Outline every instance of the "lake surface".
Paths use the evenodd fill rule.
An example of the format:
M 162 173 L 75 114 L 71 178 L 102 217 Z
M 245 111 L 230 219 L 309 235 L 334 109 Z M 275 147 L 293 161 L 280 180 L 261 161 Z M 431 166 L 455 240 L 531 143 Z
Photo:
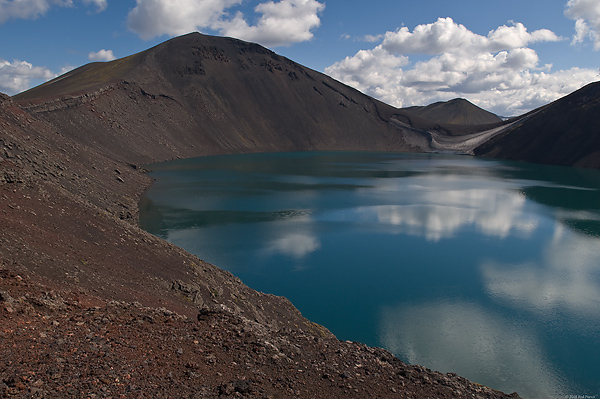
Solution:
M 141 227 L 235 274 L 255 290 L 286 296 L 309 319 L 328 327 L 338 338 L 386 348 L 404 361 L 444 372 L 455 372 L 485 386 L 531 398 L 600 396 L 600 172 L 480 159 L 464 156 L 380 153 L 280 153 L 205 157 L 151 165 L 155 181 L 141 207 Z

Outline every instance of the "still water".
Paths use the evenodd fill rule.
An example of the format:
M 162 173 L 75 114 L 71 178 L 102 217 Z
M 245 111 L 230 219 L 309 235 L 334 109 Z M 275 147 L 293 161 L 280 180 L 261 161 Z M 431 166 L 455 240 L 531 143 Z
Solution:
M 206 157 L 151 165 L 155 181 L 142 204 L 140 222 L 145 229 L 235 274 L 255 290 L 288 297 L 306 317 L 329 328 L 338 338 L 386 348 L 404 361 L 440 371 L 457 373 L 483 385 L 530 398 L 600 395 L 600 172 L 478 159 L 464 156 L 379 153 L 316 153 L 279 153 Z

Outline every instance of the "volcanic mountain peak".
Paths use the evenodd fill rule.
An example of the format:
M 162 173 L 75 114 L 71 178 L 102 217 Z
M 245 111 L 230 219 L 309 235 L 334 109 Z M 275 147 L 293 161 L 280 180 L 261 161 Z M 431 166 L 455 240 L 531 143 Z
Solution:
M 298 78 L 289 69 L 300 70 L 310 78 L 315 79 L 307 69 L 257 44 L 242 41 L 237 39 L 204 35 L 197 32 L 174 38 L 142 52 L 109 62 L 94 62 L 75 69 L 46 83 L 14 96 L 15 100 L 23 102 L 29 100 L 57 98 L 66 95 L 91 91 L 100 87 L 125 81 L 154 85 L 167 83 L 180 90 L 196 90 L 198 87 L 189 87 L 193 83 L 204 83 L 208 80 L 222 84 L 224 79 L 234 71 L 241 80 L 253 74 L 266 71 L 272 73 L 285 71 L 289 73 L 289 78 L 293 80 Z
M 403 110 L 410 114 L 432 122 L 447 125 L 483 125 L 497 123 L 503 121 L 500 117 L 475 105 L 463 98 L 457 98 L 444 102 L 438 102 L 425 106 L 419 106 L 404 108 Z
M 415 151 L 403 138 L 403 132 L 414 130 L 410 126 L 400 127 L 388 122 L 397 109 L 365 95 L 325 75 L 298 64 L 259 45 L 230 38 L 216 37 L 194 33 L 172 39 L 140 53 L 110 62 L 86 65 L 45 84 L 14 97 L 15 102 L 28 111 L 54 124 L 63 126 L 88 144 L 119 159 L 139 163 L 160 161 L 176 157 L 190 157 L 216 153 L 311 150 L 374 150 Z
M 104 62 L 93 62 L 82 66 L 66 73 L 41 85 L 14 96 L 15 100 L 23 102 L 28 100 L 57 98 L 62 96 L 85 92 L 124 80 L 145 77 L 145 81 L 157 78 L 157 74 L 178 75 L 205 75 L 206 71 L 202 67 L 203 61 L 210 59 L 218 60 L 226 63 L 230 61 L 229 56 L 233 53 L 254 53 L 275 55 L 276 54 L 258 45 L 231 38 L 214 37 L 196 33 L 192 33 L 166 41 L 145 51 L 112 61 Z

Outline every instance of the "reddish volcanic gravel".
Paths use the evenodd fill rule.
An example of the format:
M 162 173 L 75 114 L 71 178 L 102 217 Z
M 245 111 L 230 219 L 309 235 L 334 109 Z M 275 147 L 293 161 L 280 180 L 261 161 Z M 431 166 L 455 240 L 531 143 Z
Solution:
M 384 350 L 350 342 L 342 342 L 332 338 L 320 338 L 293 330 L 275 331 L 226 311 L 205 311 L 195 319 L 178 315 L 164 308 L 148 308 L 136 303 L 113 301 L 109 302 L 72 292 L 57 292 L 6 269 L 0 269 L 0 397 L 63 398 L 229 398 L 495 398 L 519 397 L 503 394 L 470 382 L 456 375 L 433 372 L 422 367 L 406 365 Z

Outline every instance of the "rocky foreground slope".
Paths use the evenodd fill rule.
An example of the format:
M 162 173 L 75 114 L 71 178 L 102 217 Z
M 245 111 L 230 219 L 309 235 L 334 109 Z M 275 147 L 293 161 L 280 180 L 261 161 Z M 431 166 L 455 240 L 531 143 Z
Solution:
M 106 301 L 77 292 L 51 290 L 5 269 L 0 269 L 0 397 L 79 398 L 123 397 L 128 398 L 441 398 L 517 398 L 517 394 L 507 395 L 473 383 L 454 374 L 443 374 L 417 366 L 406 365 L 383 349 L 371 348 L 359 343 L 343 342 L 329 336 L 320 336 L 293 328 L 273 329 L 226 310 L 203 311 L 194 319 L 179 315 L 164 307 L 150 308 L 136 302 Z
M 144 190 L 151 182 L 139 163 L 174 157 L 237 151 L 255 138 L 244 136 L 229 140 L 222 136 L 208 137 L 200 127 L 205 121 L 201 110 L 226 127 L 235 118 L 239 127 L 247 122 L 248 113 L 237 113 L 234 104 L 220 104 L 226 111 L 211 104 L 198 102 L 206 92 L 199 90 L 180 97 L 170 90 L 172 83 L 162 81 L 165 87 L 133 80 L 147 75 L 126 75 L 145 62 L 133 58 L 133 65 L 111 64 L 116 68 L 83 76 L 77 84 L 64 80 L 59 88 L 15 100 L 0 94 L 0 327 L 0 397 L 227 397 L 286 398 L 290 397 L 499 398 L 508 396 L 451 374 L 441 374 L 416 366 L 405 365 L 386 351 L 337 340 L 328 330 L 305 319 L 287 299 L 253 291 L 234 276 L 141 230 L 137 225 L 137 203 Z M 334 98 L 336 107 L 353 107 L 374 118 L 364 128 L 379 124 L 383 107 L 324 80 L 308 87 L 319 96 Z M 274 141 L 267 133 L 259 149 L 277 148 L 276 143 L 291 143 L 283 149 L 311 149 L 310 144 L 337 146 L 344 137 L 323 125 L 327 134 L 319 142 L 317 134 Z M 285 63 L 261 65 L 255 52 L 250 59 L 258 66 L 293 83 L 300 70 L 290 70 Z M 396 141 L 399 128 L 386 126 L 372 133 L 389 149 L 406 148 L 406 144 Z M 374 136 L 362 137 L 349 135 L 347 148 L 369 144 L 376 148 Z M 176 110 L 189 107 L 190 101 L 200 108 L 189 119 L 179 119 Z M 199 76 L 211 62 L 188 65 Z M 188 69 L 172 71 L 186 77 Z M 269 119 L 264 119 L 265 131 L 269 132 Z M 222 60 L 219 50 L 210 57 Z

